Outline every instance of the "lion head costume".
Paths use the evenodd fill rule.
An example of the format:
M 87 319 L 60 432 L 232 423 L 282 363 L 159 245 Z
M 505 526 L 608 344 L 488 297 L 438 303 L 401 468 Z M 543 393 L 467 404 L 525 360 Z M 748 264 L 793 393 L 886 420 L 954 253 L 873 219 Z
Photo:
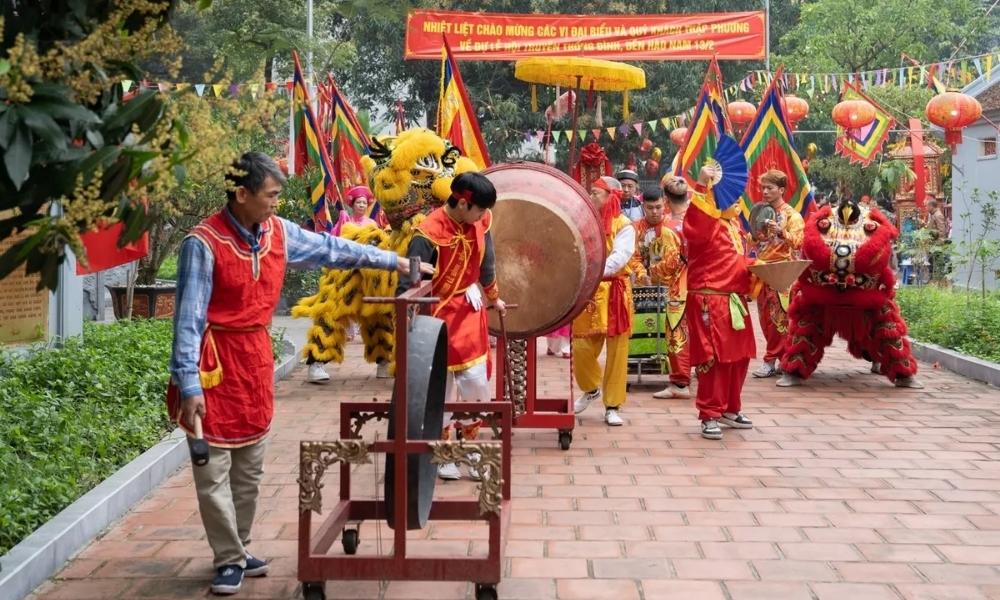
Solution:
M 344 225 L 341 237 L 405 255 L 416 226 L 433 210 L 448 199 L 453 178 L 464 172 L 477 170 L 476 165 L 448 141 L 424 128 L 405 130 L 397 136 L 372 139 L 371 153 L 362 159 L 374 197 L 380 204 L 390 224 L 389 232 L 374 226 Z M 313 318 L 303 355 L 314 362 L 343 362 L 347 328 L 351 321 L 358 322 L 365 346 L 365 360 L 387 365 L 393 361 L 393 309 L 391 305 L 362 303 L 363 296 L 393 296 L 397 282 L 396 272 L 367 269 L 327 270 L 322 277 L 316 295 L 301 299 L 292 310 L 292 316 Z

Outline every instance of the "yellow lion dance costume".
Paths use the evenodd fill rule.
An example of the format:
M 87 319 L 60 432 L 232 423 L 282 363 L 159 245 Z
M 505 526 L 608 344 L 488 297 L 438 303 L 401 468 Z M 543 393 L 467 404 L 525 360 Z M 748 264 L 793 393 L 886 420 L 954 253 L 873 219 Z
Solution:
M 453 178 L 464 172 L 478 170 L 474 162 L 460 154 L 458 149 L 428 129 L 410 129 L 393 138 L 373 139 L 371 153 L 362 159 L 374 197 L 380 202 L 391 227 L 391 232 L 372 226 L 344 225 L 341 234 L 346 239 L 392 251 L 405 256 L 416 226 L 433 210 L 448 199 Z M 397 272 L 368 269 L 326 270 L 321 278 L 317 294 L 301 299 L 292 310 L 293 317 L 309 317 L 313 320 L 302 355 L 313 362 L 343 362 L 347 326 L 352 321 L 358 322 L 365 349 L 364 355 L 367 362 L 392 364 L 394 344 L 393 327 L 393 306 L 385 304 L 364 304 L 363 296 L 394 296 L 397 284 Z

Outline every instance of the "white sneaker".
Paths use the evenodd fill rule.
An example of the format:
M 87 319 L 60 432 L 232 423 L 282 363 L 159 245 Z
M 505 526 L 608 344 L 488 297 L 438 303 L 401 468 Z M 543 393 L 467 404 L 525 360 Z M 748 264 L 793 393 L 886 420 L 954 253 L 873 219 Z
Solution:
M 672 398 L 682 399 L 686 398 L 690 398 L 690 391 L 688 387 L 682 387 L 672 383 L 669 383 L 663 390 L 653 393 L 653 398 L 661 399 Z
M 389 379 L 393 377 L 390 373 L 389 368 L 389 363 L 387 362 L 377 363 L 376 378 L 379 379 Z
M 796 375 L 791 373 L 785 373 L 776 381 L 776 386 L 781 387 L 795 387 L 803 385 L 803 379 Z
M 624 422 L 619 414 L 618 409 L 614 408 L 609 408 L 606 410 L 605 419 L 607 426 L 622 426 Z
M 313 383 L 317 383 L 329 381 L 330 377 L 325 368 L 325 363 L 319 362 L 315 362 L 308 365 L 307 382 Z
M 574 413 L 578 414 L 586 410 L 593 401 L 599 399 L 601 396 L 601 391 L 599 389 L 592 392 L 587 392 L 581 395 L 574 403 Z
M 438 478 L 445 480 L 457 480 L 461 479 L 461 474 L 456 464 L 454 463 L 447 463 L 438 466 Z

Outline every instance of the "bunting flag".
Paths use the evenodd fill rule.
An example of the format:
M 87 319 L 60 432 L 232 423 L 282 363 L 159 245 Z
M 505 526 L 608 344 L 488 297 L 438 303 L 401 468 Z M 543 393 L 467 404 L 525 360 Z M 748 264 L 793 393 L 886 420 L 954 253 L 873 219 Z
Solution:
M 461 77 L 457 62 L 453 56 L 447 39 L 443 36 L 441 80 L 437 120 L 437 134 L 449 140 L 466 156 L 475 162 L 480 169 L 484 169 L 491 165 L 490 157 L 481 133 L 476 116 Z
M 706 72 L 705 78 L 694 111 L 694 116 L 688 129 L 687 136 L 680 152 L 680 157 L 675 174 L 684 177 L 692 187 L 696 184 L 701 168 L 714 156 L 720 138 L 728 133 L 728 121 L 725 117 L 725 110 L 721 93 L 721 75 L 717 61 L 713 58 Z
M 325 144 L 320 142 L 324 137 L 313 112 L 309 92 L 304 79 L 298 54 L 293 50 L 294 67 L 293 88 L 294 123 L 295 133 L 294 137 L 296 145 L 294 162 L 297 176 L 303 173 L 307 160 L 319 166 L 321 174 L 310 196 L 313 207 L 315 230 L 332 232 L 333 224 L 328 204 L 328 198 L 331 193 L 336 193 L 337 188 L 334 184 L 333 171 Z
M 875 118 L 872 123 L 861 128 L 855 133 L 849 136 L 844 128 L 837 126 L 837 136 L 835 151 L 849 160 L 853 163 L 859 163 L 864 166 L 868 166 L 880 152 L 890 133 L 895 124 L 893 117 L 882 107 L 858 88 L 857 83 L 846 85 L 842 93 L 842 100 L 864 100 L 870 103 L 875 109 Z M 931 79 L 936 80 L 932 75 Z
M 779 85 L 781 78 L 776 76 L 765 92 L 753 121 L 745 133 L 741 143 L 749 170 L 749 183 L 741 200 L 744 220 L 748 222 L 750 211 L 754 203 L 762 201 L 758 178 L 766 171 L 777 168 L 788 176 L 785 200 L 794 208 L 804 215 L 813 198 L 811 186 L 794 146 L 792 134 L 782 108 L 782 99 Z

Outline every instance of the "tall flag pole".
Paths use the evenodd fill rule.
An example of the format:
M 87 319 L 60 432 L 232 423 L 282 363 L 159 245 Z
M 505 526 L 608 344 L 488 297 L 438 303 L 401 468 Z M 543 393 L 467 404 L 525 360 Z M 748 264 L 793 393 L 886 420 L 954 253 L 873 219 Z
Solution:
M 328 75 L 328 84 L 330 91 L 330 100 L 332 109 L 331 142 L 335 180 L 343 196 L 349 187 L 357 185 L 367 185 L 367 179 L 361 157 L 370 153 L 370 140 L 355 111 L 332 77 Z M 368 206 L 368 216 L 383 226 L 388 222 L 377 199 Z
M 297 147 L 303 147 L 304 153 L 296 152 L 297 158 L 303 154 L 312 162 L 320 167 L 321 175 L 310 196 L 313 207 L 315 230 L 320 231 L 332 231 L 333 225 L 328 203 L 328 195 L 338 193 L 332 177 L 333 171 L 325 144 L 321 142 L 323 136 L 312 108 L 309 92 L 304 79 L 298 53 L 293 51 L 294 66 L 293 89 L 293 104 L 296 108 L 296 137 Z M 306 160 L 296 161 L 296 173 L 302 174 Z
M 793 135 L 782 105 L 781 76 L 780 67 L 763 96 L 755 118 L 746 131 L 741 143 L 748 167 L 750 182 L 741 200 L 743 217 L 748 221 L 751 207 L 762 200 L 762 192 L 756 183 L 760 175 L 771 169 L 782 170 L 788 177 L 785 200 L 795 209 L 804 215 L 813 199 L 813 191 L 794 145 Z
M 449 140 L 466 156 L 475 162 L 481 170 L 492 164 L 474 111 L 455 59 L 446 38 L 442 36 L 443 40 L 441 85 L 439 99 L 437 121 L 437 134 Z
M 402 101 L 397 99 L 395 103 L 395 132 L 397 136 L 405 130 L 405 109 Z

